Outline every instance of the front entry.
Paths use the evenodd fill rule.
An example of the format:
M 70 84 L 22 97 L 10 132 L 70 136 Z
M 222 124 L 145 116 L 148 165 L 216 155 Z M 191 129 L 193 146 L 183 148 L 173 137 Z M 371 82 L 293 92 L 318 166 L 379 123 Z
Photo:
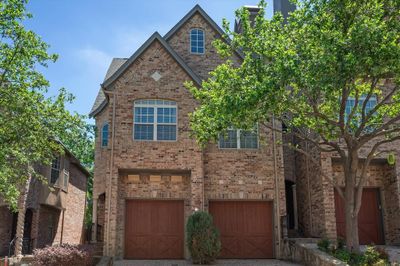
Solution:
M 382 230 L 382 218 L 380 209 L 379 196 L 379 190 L 376 188 L 363 188 L 362 202 L 358 217 L 359 236 L 359 240 L 360 244 L 364 245 L 369 244 L 384 244 L 384 240 Z M 345 209 L 344 202 L 335 189 L 335 204 L 336 214 L 337 236 L 345 239 Z
M 209 211 L 213 217 L 214 223 L 220 232 L 222 247 L 220 258 L 273 258 L 273 206 L 272 202 L 260 201 L 211 201 L 209 204 Z
M 183 201 L 167 200 L 126 200 L 126 207 L 125 232 L 125 259 L 180 259 L 184 257 L 184 205 Z

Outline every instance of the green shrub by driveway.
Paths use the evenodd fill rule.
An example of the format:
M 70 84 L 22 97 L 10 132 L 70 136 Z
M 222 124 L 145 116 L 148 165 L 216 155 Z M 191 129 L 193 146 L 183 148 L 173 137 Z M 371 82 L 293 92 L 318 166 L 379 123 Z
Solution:
M 212 216 L 208 213 L 203 211 L 199 211 L 194 213 L 189 217 L 186 228 L 187 232 L 187 237 L 186 241 L 193 263 L 198 264 L 208 264 L 212 262 L 216 259 L 220 252 L 221 248 L 221 243 L 219 237 L 219 233 L 213 224 Z

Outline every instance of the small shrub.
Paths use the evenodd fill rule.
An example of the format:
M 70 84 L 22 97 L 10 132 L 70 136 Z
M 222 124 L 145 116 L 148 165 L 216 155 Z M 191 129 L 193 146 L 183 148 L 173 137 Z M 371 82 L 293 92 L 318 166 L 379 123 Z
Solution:
M 363 257 L 363 261 L 364 265 L 377 265 L 375 266 L 382 265 L 389 265 L 389 256 L 385 250 L 381 248 L 378 248 L 374 246 L 368 246 L 365 252 Z
M 317 246 L 318 244 L 318 249 L 320 249 L 322 251 L 330 253 L 328 252 L 331 250 L 329 250 L 331 243 L 332 242 L 328 239 L 320 239 L 322 240 L 318 241 Z
M 216 259 L 219 254 L 221 249 L 221 245 L 219 237 L 219 233 L 213 224 L 212 216 L 206 212 L 200 211 L 194 213 L 189 217 L 186 228 L 187 232 L 187 245 L 192 258 L 193 263 L 198 264 L 206 264 L 210 263 Z
M 60 244 L 62 245 L 51 246 L 41 249 L 35 249 L 33 253 L 34 257 L 32 265 L 35 266 L 40 266 L 44 265 L 49 266 L 70 266 L 74 265 L 81 266 L 92 266 L 92 248 L 87 245 L 80 245 Z
M 337 249 L 344 249 L 345 245 L 345 240 L 342 238 L 338 238 L 337 241 Z

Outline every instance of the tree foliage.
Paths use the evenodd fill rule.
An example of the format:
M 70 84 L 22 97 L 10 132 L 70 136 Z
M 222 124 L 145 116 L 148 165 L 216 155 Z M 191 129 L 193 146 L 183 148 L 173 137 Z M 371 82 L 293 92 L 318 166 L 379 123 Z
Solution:
M 90 166 L 89 138 L 83 139 L 73 137 L 80 137 L 85 134 L 87 126 L 82 117 L 77 114 L 71 114 L 66 108 L 65 104 L 73 101 L 73 96 L 62 89 L 56 97 L 45 97 L 49 83 L 40 71 L 42 67 L 47 67 L 47 63 L 56 61 L 57 55 L 47 53 L 48 46 L 38 35 L 24 27 L 24 21 L 32 16 L 25 9 L 27 0 L 2 0 L 0 4 L 0 195 L 6 202 L 15 208 L 20 189 L 25 183 L 29 175 L 38 176 L 32 166 L 37 163 L 50 164 L 55 153 L 63 153 L 63 148 L 57 140 L 64 140 L 66 144 L 86 166 Z
M 212 72 L 210 79 L 204 81 L 201 89 L 188 84 L 189 88 L 201 104 L 191 116 L 192 128 L 201 144 L 217 138 L 220 132 L 231 126 L 250 129 L 258 122 L 268 127 L 272 116 L 285 123 L 297 138 L 311 144 L 314 149 L 338 157 L 345 174 L 345 189 L 341 188 L 331 177 L 321 173 L 332 182 L 346 203 L 346 231 L 348 248 L 358 251 L 357 215 L 361 204 L 362 189 L 369 164 L 373 159 L 394 151 L 391 143 L 400 139 L 400 129 L 398 125 L 400 118 L 400 0 L 305 0 L 296 2 L 297 9 L 289 15 L 286 24 L 281 14 L 275 14 L 272 19 L 265 19 L 265 3 L 260 3 L 261 10 L 252 25 L 249 20 L 249 12 L 244 8 L 237 11 L 236 15 L 243 25 L 241 34 L 230 31 L 228 22 L 224 21 L 224 28 L 231 40 L 229 44 L 220 40 L 215 43 L 221 55 L 230 57 L 235 49 L 240 49 L 244 55 L 243 63 L 238 67 L 229 59 Z M 308 151 L 296 143 L 288 143 L 292 148 L 306 155 Z

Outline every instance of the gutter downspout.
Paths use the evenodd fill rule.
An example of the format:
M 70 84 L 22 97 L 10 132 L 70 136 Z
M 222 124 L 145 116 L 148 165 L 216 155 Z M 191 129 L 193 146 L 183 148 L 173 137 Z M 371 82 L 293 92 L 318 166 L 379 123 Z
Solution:
M 115 132 L 115 118 L 116 98 L 116 94 L 112 92 L 107 92 L 107 94 L 109 94 L 113 95 L 113 99 L 112 120 L 112 134 L 111 145 L 110 166 L 110 175 L 108 189 L 108 204 L 107 210 L 108 208 L 107 219 L 107 229 L 106 236 L 107 244 L 106 242 L 107 247 L 105 252 L 108 257 L 110 254 L 110 247 L 109 249 L 110 241 L 110 216 L 111 210 L 110 212 L 111 204 L 111 194 L 112 188 L 111 190 L 113 174 L 114 158 L 114 152 Z
M 310 184 L 309 167 L 309 159 L 307 156 L 306 161 L 306 166 L 307 184 L 308 197 L 309 209 L 309 214 L 310 232 L 310 236 L 313 236 L 313 225 L 312 208 L 311 195 Z M 307 140 L 305 144 L 306 146 L 306 151 L 307 153 L 309 152 L 309 148 Z
M 280 258 L 281 248 L 281 234 L 280 213 L 280 207 L 279 186 L 279 180 L 277 172 L 276 143 L 275 122 L 275 117 L 276 116 L 272 115 L 272 125 L 273 131 L 272 129 L 273 147 L 274 168 L 275 189 L 276 212 L 277 221 L 278 239 L 278 248 L 276 253 L 276 257 L 279 259 Z

